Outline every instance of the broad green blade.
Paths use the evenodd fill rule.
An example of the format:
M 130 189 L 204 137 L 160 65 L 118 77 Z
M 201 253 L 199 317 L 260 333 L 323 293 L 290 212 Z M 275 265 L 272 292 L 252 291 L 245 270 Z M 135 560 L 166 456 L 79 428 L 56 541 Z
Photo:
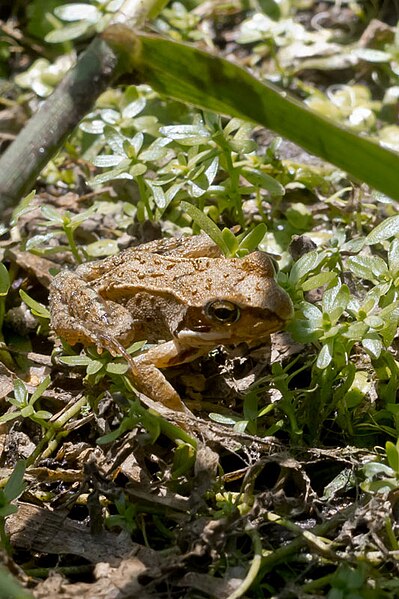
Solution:
M 245 70 L 223 59 L 185 44 L 143 34 L 135 34 L 125 26 L 114 25 L 101 34 L 107 42 L 118 54 L 122 71 L 130 71 L 164 95 L 216 112 L 256 122 L 295 142 L 310 152 L 337 166 L 361 181 L 366 183 L 393 198 L 399 199 L 399 155 L 380 146 L 372 140 L 362 137 L 314 112 L 270 83 L 262 83 Z

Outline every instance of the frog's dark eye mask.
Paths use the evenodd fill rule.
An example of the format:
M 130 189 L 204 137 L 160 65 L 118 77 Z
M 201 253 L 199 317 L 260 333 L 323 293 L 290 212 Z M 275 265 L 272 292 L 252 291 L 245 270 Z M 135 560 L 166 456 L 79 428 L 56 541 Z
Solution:
M 204 310 L 207 317 L 212 320 L 219 323 L 224 324 L 231 324 L 237 322 L 240 317 L 240 310 L 238 306 L 231 302 L 226 300 L 214 300 L 207 303 Z

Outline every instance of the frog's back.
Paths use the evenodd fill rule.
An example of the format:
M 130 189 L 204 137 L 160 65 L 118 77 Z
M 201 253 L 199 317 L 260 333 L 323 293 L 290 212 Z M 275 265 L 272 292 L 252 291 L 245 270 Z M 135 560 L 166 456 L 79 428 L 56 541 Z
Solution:
M 276 286 L 273 276 L 273 271 L 269 258 L 264 254 L 258 252 L 245 258 L 184 258 L 166 255 L 157 255 L 140 249 L 132 250 L 125 254 L 125 260 L 110 263 L 100 276 L 90 283 L 94 290 L 105 299 L 116 301 L 126 299 L 140 292 L 167 296 L 181 304 L 200 306 L 212 299 L 221 298 L 263 308 L 269 302 L 270 296 Z M 255 255 L 262 257 L 262 264 L 255 263 Z

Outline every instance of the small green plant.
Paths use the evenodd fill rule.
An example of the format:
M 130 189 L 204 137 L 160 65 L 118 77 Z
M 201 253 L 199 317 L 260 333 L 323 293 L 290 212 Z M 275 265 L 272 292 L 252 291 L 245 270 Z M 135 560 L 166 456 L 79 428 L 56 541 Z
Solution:
M 0 489 L 0 546 L 10 554 L 11 550 L 5 528 L 5 521 L 8 516 L 16 512 L 18 508 L 12 502 L 14 501 L 25 491 L 26 485 L 23 480 L 25 472 L 26 464 L 24 460 L 20 460 L 16 465 L 11 475 L 5 484 L 4 488 Z
M 16 76 L 15 81 L 22 89 L 30 89 L 40 97 L 44 98 L 50 95 L 61 81 L 70 68 L 74 65 L 76 58 L 74 54 L 64 54 L 51 62 L 44 58 L 39 58 L 32 64 L 30 68 Z
M 327 599 L 388 599 L 391 595 L 383 592 L 379 586 L 378 579 L 375 573 L 368 564 L 360 564 L 355 567 L 350 566 L 346 564 L 340 564 L 330 581 L 331 588 L 327 595 Z M 373 583 L 369 584 L 372 579 Z
M 365 353 L 367 362 L 374 367 L 375 379 L 380 381 L 380 397 L 384 399 L 386 408 L 383 414 L 374 414 L 374 423 L 385 420 L 395 393 L 390 378 L 396 377 L 397 365 L 388 350 L 394 339 L 399 322 L 399 303 L 398 299 L 399 245 L 398 239 L 389 240 L 396 235 L 399 225 L 399 217 L 393 216 L 372 230 L 368 236 L 347 243 L 340 233 L 330 242 L 330 247 L 317 249 L 303 255 L 293 266 L 288 276 L 283 273 L 280 278 L 282 283 L 289 291 L 295 302 L 297 310 L 296 315 L 289 328 L 295 339 L 302 342 L 314 344 L 319 350 L 312 370 L 312 379 L 307 393 L 299 400 L 300 392 L 287 389 L 281 394 L 286 398 L 294 393 L 294 406 L 300 401 L 305 409 L 293 429 L 291 416 L 291 430 L 302 430 L 304 424 L 317 437 L 323 423 L 336 411 L 335 422 L 352 436 L 358 426 L 365 428 L 364 416 L 355 425 L 357 410 L 366 399 L 369 391 L 369 377 L 365 371 L 361 381 L 352 362 L 354 354 L 361 348 Z M 306 294 L 318 288 L 323 288 L 322 300 L 312 303 L 306 300 Z M 355 295 L 344 281 L 350 271 L 352 289 L 363 290 Z M 383 244 L 385 252 L 377 251 L 377 244 Z M 285 412 L 286 401 L 281 399 L 281 408 Z M 369 282 L 369 288 L 364 290 L 364 280 Z
M 173 2 L 170 8 L 166 7 L 155 21 L 155 25 L 161 33 L 167 31 L 170 36 L 175 39 L 191 41 L 198 41 L 207 37 L 206 35 L 198 26 L 200 22 L 200 16 L 187 9 L 183 2 Z
M 188 195 L 203 210 L 206 197 L 213 198 L 214 206 L 209 209 L 210 215 L 215 221 L 224 210 L 233 211 L 243 226 L 242 199 L 255 193 L 259 199 L 266 194 L 278 198 L 284 194 L 284 187 L 272 176 L 266 172 L 271 157 L 260 160 L 254 153 L 257 144 L 250 138 L 252 127 L 247 123 L 235 118 L 222 125 L 220 117 L 207 112 L 202 115 L 195 113 L 191 116 L 187 111 L 187 118 L 191 118 L 191 123 L 163 126 L 156 115 L 159 110 L 155 97 L 142 88 L 139 94 L 130 87 L 119 100 L 112 96 L 110 107 L 100 107 L 81 124 L 81 128 L 86 134 L 98 136 L 97 148 L 101 151 L 92 160 L 96 167 L 109 169 L 92 179 L 93 185 L 100 185 L 116 179 L 130 179 L 136 182 L 139 192 L 139 200 L 137 204 L 137 216 L 139 220 L 159 218 L 173 201 L 177 202 Z M 242 179 L 246 181 L 246 185 L 241 184 Z M 143 111 L 143 116 L 136 116 Z M 151 109 L 151 116 L 147 114 Z
M 111 529 L 116 527 L 127 531 L 132 535 L 138 528 L 138 517 L 140 510 L 136 503 L 129 501 L 124 493 L 121 493 L 119 497 L 115 499 L 113 503 L 118 513 L 109 515 L 106 520 L 107 527 Z
M 0 416 L 0 423 L 8 422 L 20 418 L 28 418 L 45 428 L 49 426 L 47 422 L 52 416 L 50 412 L 43 410 L 36 410 L 35 404 L 40 398 L 49 386 L 51 384 L 51 380 L 50 376 L 46 376 L 30 397 L 26 387 L 23 381 L 17 378 L 14 382 L 14 397 L 7 397 L 7 401 L 17 409 L 14 411 L 8 412 Z
M 93 214 L 95 210 L 94 206 L 77 214 L 73 214 L 68 211 L 62 213 L 48 205 L 42 207 L 42 213 L 48 223 L 57 228 L 52 231 L 51 236 L 56 236 L 63 232 L 68 240 L 69 248 L 78 264 L 80 264 L 83 260 L 82 256 L 76 243 L 74 235 L 76 230 L 87 218 Z M 48 235 L 46 239 L 48 240 Z
M 124 0 L 95 0 L 95 2 L 89 3 L 72 3 L 59 6 L 55 8 L 53 17 L 48 16 L 52 23 L 54 29 L 46 35 L 45 41 L 49 43 L 62 43 L 84 37 L 84 38 L 92 36 L 101 31 L 109 24 L 113 16 L 122 6 Z M 63 21 L 68 23 L 66 26 Z
M 265 237 L 267 230 L 265 223 L 260 223 L 254 227 L 251 231 L 236 236 L 230 229 L 226 228 L 220 230 L 211 218 L 205 214 L 195 206 L 184 201 L 180 204 L 184 210 L 193 220 L 196 225 L 205 232 L 215 242 L 226 257 L 230 257 L 237 256 L 242 257 L 255 250 Z
M 7 269 L 3 263 L 0 263 L 0 341 L 3 341 L 2 330 L 5 312 L 5 305 L 6 299 L 10 286 L 10 278 Z
M 100 354 L 93 348 L 88 348 L 84 354 L 76 355 L 68 345 L 64 344 L 66 352 L 73 355 L 65 355 L 57 356 L 57 361 L 70 367 L 86 367 L 86 375 L 84 380 L 90 387 L 94 387 L 100 384 L 101 380 L 105 377 L 110 378 L 115 388 L 133 393 L 133 388 L 128 374 L 129 370 L 129 364 L 121 357 L 112 358 L 107 350 Z M 143 341 L 132 344 L 126 351 L 128 355 L 134 355 L 142 349 L 146 342 Z
M 361 488 L 368 493 L 387 493 L 398 488 L 399 484 L 399 439 L 395 444 L 388 440 L 385 445 L 385 456 L 380 456 L 375 459 L 364 464 L 361 469 L 365 479 L 361 484 Z
M 0 263 L 0 345 L 3 345 L 0 349 L 0 360 L 10 368 L 12 369 L 14 366 L 13 360 L 9 352 L 4 346 L 4 341 L 3 328 L 4 319 L 6 306 L 6 302 L 7 296 L 9 292 L 11 284 L 9 272 L 3 263 Z

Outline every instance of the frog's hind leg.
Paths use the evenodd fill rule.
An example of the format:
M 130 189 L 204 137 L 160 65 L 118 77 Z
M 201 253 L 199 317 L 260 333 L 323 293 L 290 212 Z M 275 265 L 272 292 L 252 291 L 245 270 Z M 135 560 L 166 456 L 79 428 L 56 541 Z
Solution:
M 86 345 L 96 345 L 98 349 L 107 349 L 113 354 L 119 353 L 124 343 L 129 344 L 134 336 L 134 322 L 129 312 L 119 305 L 113 302 L 106 302 L 74 272 L 65 271 L 57 275 L 51 283 L 49 300 L 51 315 L 51 326 L 57 334 L 71 345 L 79 343 Z
M 166 368 L 194 360 L 206 353 L 207 349 L 202 348 L 183 347 L 177 341 L 173 340 L 156 346 L 131 359 L 134 364 L 132 371 L 134 382 L 138 390 L 169 408 L 181 412 L 186 412 L 191 413 L 185 405 L 177 392 L 167 380 L 160 369 Z

